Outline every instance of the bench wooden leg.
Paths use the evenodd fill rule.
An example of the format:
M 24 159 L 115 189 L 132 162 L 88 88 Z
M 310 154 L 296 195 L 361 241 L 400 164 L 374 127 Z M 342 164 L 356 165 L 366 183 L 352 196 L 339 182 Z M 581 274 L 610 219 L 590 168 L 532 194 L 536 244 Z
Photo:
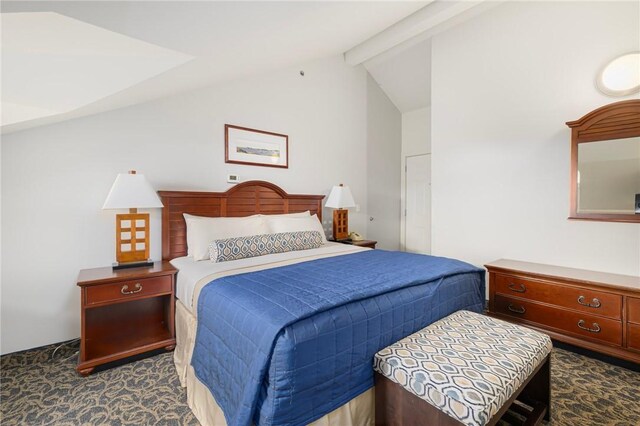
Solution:
M 546 405 L 546 412 L 543 418 L 548 421 L 551 419 L 551 382 L 550 378 L 551 368 L 551 359 L 549 354 L 539 370 L 522 391 L 518 398 L 521 401 L 533 406 L 537 404 Z

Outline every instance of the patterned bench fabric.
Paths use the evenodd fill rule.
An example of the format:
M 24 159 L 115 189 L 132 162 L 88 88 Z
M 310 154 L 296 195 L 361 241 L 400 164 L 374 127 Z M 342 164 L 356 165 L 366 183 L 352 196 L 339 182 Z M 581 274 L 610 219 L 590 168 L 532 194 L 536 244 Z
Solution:
M 291 251 L 305 250 L 317 248 L 323 245 L 323 240 L 319 231 L 300 231 L 298 232 L 290 232 L 270 234 L 263 234 L 245 237 L 236 237 L 232 238 L 215 240 L 209 246 L 209 250 L 210 260 L 214 262 L 222 262 Z
M 485 425 L 500 409 L 552 350 L 552 343 L 547 335 L 520 326 L 468 311 L 458 311 L 378 352 L 374 359 L 374 370 L 466 425 Z

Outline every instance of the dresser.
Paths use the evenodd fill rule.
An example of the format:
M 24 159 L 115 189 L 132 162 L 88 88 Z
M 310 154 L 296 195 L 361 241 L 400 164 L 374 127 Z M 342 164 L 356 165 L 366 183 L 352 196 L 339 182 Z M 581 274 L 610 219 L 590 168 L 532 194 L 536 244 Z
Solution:
M 546 333 L 556 340 L 630 361 L 640 363 L 640 277 L 613 274 L 511 260 L 503 259 L 485 265 L 489 273 L 489 315 L 523 324 Z

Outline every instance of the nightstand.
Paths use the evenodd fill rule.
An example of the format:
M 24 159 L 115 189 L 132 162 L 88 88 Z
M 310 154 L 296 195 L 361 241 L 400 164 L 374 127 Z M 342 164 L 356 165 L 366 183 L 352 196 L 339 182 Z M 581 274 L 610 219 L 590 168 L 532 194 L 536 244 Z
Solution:
M 160 348 L 171 350 L 175 347 L 174 309 L 175 277 L 177 270 L 168 262 L 154 262 L 154 266 L 115 270 L 110 267 L 80 270 L 77 284 L 81 289 L 81 338 L 79 359 L 76 369 L 83 376 L 90 374 L 96 366 Z
M 353 245 L 375 249 L 376 247 L 377 241 L 371 240 L 362 240 L 358 241 L 348 240 L 330 240 L 328 241 L 336 242 L 344 244 Z

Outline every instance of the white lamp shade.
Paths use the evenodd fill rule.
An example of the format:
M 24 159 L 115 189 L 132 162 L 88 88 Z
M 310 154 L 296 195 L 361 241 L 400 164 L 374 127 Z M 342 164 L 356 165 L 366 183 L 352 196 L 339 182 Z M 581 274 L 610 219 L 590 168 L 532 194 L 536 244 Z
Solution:
M 333 187 L 325 205 L 325 207 L 332 208 L 344 208 L 355 207 L 355 203 L 351 192 L 348 186 L 344 186 L 334 186 Z
M 103 209 L 118 209 L 141 208 L 162 208 L 163 205 L 154 189 L 142 174 L 127 174 L 123 173 L 118 175 L 111 189 L 103 206 Z

